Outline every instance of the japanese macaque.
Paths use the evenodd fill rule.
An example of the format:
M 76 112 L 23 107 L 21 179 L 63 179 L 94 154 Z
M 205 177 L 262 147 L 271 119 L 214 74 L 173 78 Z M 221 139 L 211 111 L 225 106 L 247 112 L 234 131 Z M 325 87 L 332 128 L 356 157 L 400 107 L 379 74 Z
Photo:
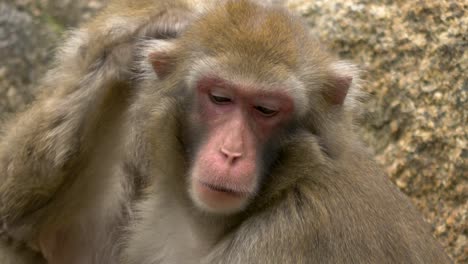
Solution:
M 112 2 L 105 12 L 79 30 L 72 32 L 43 83 L 40 96 L 29 108 L 5 125 L 0 144 L 0 218 L 1 224 L 0 264 L 111 263 L 137 264 L 177 263 L 450 263 L 449 259 L 432 237 L 427 226 L 405 196 L 396 189 L 375 164 L 353 131 L 353 121 L 359 110 L 359 78 L 357 67 L 330 56 L 309 34 L 307 28 L 300 20 L 278 6 L 248 1 L 138 1 L 123 0 Z

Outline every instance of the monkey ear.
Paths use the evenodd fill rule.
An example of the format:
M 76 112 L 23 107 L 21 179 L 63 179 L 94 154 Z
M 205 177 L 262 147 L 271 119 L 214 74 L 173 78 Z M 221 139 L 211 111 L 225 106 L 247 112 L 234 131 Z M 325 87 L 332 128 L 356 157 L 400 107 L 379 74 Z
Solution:
M 159 79 L 164 79 L 167 75 L 171 73 L 173 68 L 173 58 L 168 53 L 164 52 L 154 52 L 150 54 L 149 55 L 149 59 L 153 69 Z
M 149 62 L 151 66 L 151 71 L 157 75 L 158 79 L 164 79 L 168 75 L 174 70 L 175 60 L 175 53 L 176 45 L 174 41 L 162 40 L 149 40 L 144 42 L 142 50 L 143 56 Z
M 355 81 L 357 81 L 358 75 L 358 71 L 356 66 L 352 64 L 347 62 L 340 61 L 332 64 L 330 68 L 331 72 L 328 82 L 328 86 L 324 94 L 325 97 L 328 102 L 333 105 L 343 105 L 347 96 Z

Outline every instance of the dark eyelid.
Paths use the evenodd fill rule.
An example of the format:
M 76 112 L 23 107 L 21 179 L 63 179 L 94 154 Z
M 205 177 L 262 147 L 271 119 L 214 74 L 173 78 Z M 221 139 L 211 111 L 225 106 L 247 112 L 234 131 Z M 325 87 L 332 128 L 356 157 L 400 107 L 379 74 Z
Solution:
M 209 94 L 210 99 L 213 103 L 218 104 L 226 104 L 232 102 L 232 99 L 228 97 L 221 96 L 217 96 L 212 94 Z
M 266 107 L 260 106 L 254 106 L 255 109 L 263 115 L 269 117 L 276 115 L 278 112 L 278 110 L 274 110 Z

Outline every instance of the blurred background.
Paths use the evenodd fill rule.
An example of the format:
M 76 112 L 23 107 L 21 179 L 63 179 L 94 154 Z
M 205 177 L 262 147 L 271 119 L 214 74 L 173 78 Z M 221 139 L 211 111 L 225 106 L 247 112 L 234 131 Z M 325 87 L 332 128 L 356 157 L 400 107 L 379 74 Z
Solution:
M 364 113 L 358 128 L 362 137 L 374 151 L 376 159 L 398 187 L 409 196 L 428 222 L 432 225 L 433 232 L 456 263 L 468 263 L 468 219 L 468 172 L 467 168 L 468 108 L 468 53 L 468 0 L 417 0 L 413 1 L 367 0 L 288 0 L 288 6 L 303 16 L 311 27 L 311 32 L 329 46 L 332 51 L 344 58 L 359 64 L 363 72 L 364 90 L 370 95 L 366 100 Z M 0 0 L 0 120 L 25 107 L 33 98 L 34 89 L 46 70 L 54 54 L 54 48 L 62 42 L 62 33 L 88 19 L 106 4 L 104 0 Z

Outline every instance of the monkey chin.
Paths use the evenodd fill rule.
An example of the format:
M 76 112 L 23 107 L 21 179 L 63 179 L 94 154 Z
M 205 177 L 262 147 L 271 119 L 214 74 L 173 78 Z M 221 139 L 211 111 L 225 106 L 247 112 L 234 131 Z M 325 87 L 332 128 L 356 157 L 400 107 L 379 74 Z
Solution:
M 247 207 L 251 195 L 247 192 L 237 192 L 233 190 L 201 181 L 197 179 L 192 179 L 190 189 L 190 195 L 196 206 L 203 211 L 216 214 L 233 214 L 241 211 Z

